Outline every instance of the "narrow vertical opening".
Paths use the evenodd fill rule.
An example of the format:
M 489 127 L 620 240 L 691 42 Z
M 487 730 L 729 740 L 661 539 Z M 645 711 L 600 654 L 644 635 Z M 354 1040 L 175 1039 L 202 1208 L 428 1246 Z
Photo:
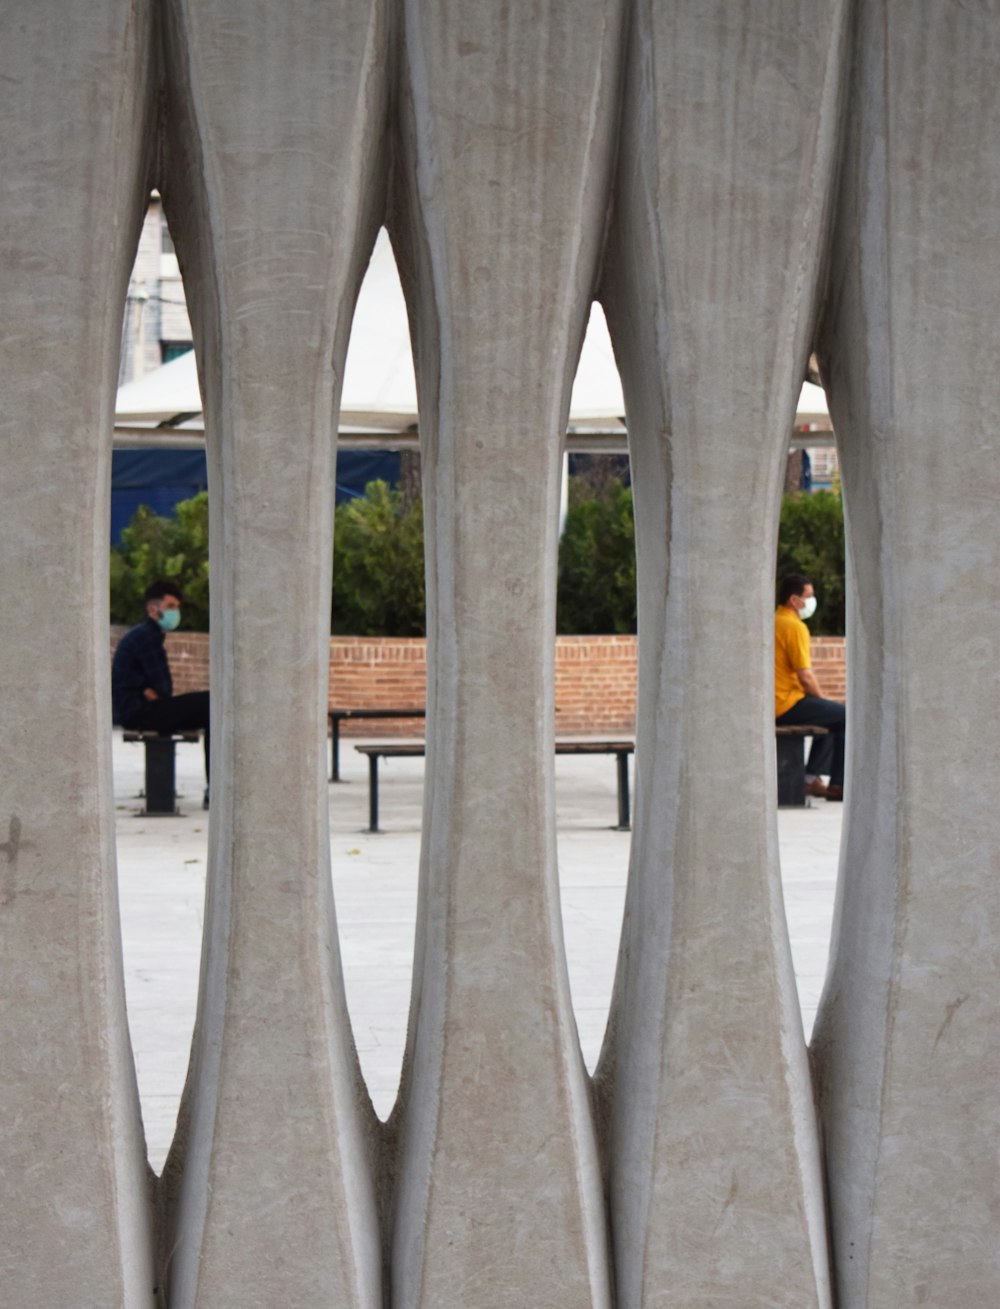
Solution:
M 331 731 L 330 813 L 332 872 L 346 995 L 361 1067 L 376 1113 L 385 1119 L 393 1107 L 400 1078 L 410 1000 L 422 817 L 424 717 L 426 694 L 424 555 L 416 390 L 406 308 L 393 253 L 385 229 L 379 231 L 356 305 L 345 366 L 339 423 L 335 510 L 329 704 Z M 369 830 L 373 814 L 371 772 L 377 777 L 378 831 Z M 415 753 L 367 754 L 362 751 L 395 748 Z
M 635 737 L 636 644 L 636 583 L 631 481 L 621 385 L 602 308 L 592 305 L 571 399 L 558 562 L 555 659 L 556 821 L 561 910 L 570 987 L 581 1046 L 588 1069 L 596 1066 L 607 1021 L 620 936 L 630 844 L 631 799 L 635 785 L 631 750 Z
M 776 577 L 776 613 L 781 613 L 781 581 L 795 574 L 808 578 L 816 602 L 815 611 L 807 620 L 812 668 L 821 696 L 842 703 L 846 696 L 846 573 L 844 551 L 844 517 L 835 438 L 815 359 L 800 393 L 795 427 L 787 460 L 778 543 Z M 827 968 L 844 808 L 842 800 L 807 794 L 804 804 L 779 804 L 778 821 L 783 892 L 793 962 L 806 1039 L 812 1030 Z M 833 782 L 829 737 L 825 754 L 813 755 L 815 737 L 783 744 L 802 752 L 807 776 L 823 787 Z M 779 764 L 779 800 L 790 798 Z
M 125 650 L 112 680 L 115 715 L 113 757 L 118 876 L 128 1017 L 150 1162 L 159 1171 L 172 1138 L 187 1066 L 196 1006 L 200 963 L 208 823 L 204 753 L 198 726 L 174 727 L 165 741 L 147 744 L 131 709 L 123 707 L 123 684 L 133 682 L 143 661 L 156 661 L 159 624 L 149 613 L 145 592 L 160 579 L 180 591 L 181 624 L 161 637 L 173 697 L 203 697 L 208 688 L 208 487 L 197 373 L 183 285 L 159 195 L 152 192 L 126 294 L 112 463 L 110 541 L 110 645 L 113 656 L 132 629 L 142 632 L 142 649 Z M 164 703 L 164 688 L 153 674 L 131 688 L 146 704 Z M 177 597 L 163 599 L 172 608 Z

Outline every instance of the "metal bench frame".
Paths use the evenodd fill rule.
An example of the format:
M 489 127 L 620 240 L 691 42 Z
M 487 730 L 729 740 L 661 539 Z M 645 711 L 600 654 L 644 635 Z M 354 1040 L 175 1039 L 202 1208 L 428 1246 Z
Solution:
M 347 708 L 337 707 L 329 710 L 328 714 L 331 730 L 331 765 L 330 782 L 341 782 L 339 766 L 340 725 L 344 719 L 377 720 L 414 718 L 419 719 L 426 717 L 426 708 L 413 706 L 401 708 L 384 707 L 376 708 Z
M 180 816 L 180 811 L 177 805 L 175 770 L 175 746 L 178 741 L 195 742 L 200 741 L 200 733 L 188 731 L 160 733 L 152 731 L 135 731 L 125 729 L 123 733 L 123 741 L 130 743 L 142 742 L 145 748 L 145 806 L 137 816 L 150 817 Z
M 808 801 L 805 795 L 805 764 L 804 745 L 805 737 L 828 735 L 828 729 L 820 726 L 804 724 L 776 726 L 777 794 L 779 807 L 804 807 Z
M 617 766 L 618 823 L 612 830 L 631 831 L 628 756 L 634 752 L 634 743 L 630 741 L 558 741 L 555 746 L 556 755 L 585 754 L 615 754 Z M 395 743 L 356 745 L 355 749 L 369 759 L 369 833 L 380 832 L 379 822 L 378 762 L 380 758 L 404 758 L 425 756 L 425 742 L 414 742 L 403 744 Z

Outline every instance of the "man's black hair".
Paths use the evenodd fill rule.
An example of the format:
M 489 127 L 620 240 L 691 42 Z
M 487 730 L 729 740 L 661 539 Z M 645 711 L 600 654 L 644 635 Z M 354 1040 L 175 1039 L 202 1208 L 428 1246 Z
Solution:
M 785 576 L 781 581 L 779 589 L 779 604 L 786 604 L 793 595 L 801 596 L 807 586 L 811 584 L 810 579 L 801 574 L 793 573 Z
M 145 590 L 143 599 L 145 603 L 171 596 L 181 601 L 183 597 L 179 587 L 169 580 L 159 579 L 150 584 Z

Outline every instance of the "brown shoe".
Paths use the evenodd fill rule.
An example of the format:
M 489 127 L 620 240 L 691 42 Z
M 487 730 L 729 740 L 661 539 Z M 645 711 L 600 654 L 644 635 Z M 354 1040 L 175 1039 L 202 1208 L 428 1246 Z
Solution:
M 817 777 L 811 781 L 807 781 L 804 786 L 804 792 L 806 796 L 825 798 L 829 798 L 829 788 L 822 782 L 821 778 Z
M 829 801 L 843 801 L 843 785 L 831 785 L 826 788 L 826 799 Z

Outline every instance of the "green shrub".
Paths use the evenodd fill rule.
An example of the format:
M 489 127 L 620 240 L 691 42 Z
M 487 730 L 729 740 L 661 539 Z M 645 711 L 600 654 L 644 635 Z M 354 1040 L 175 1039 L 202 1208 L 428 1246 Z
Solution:
M 632 492 L 613 479 L 597 497 L 581 499 L 578 479 L 571 477 L 569 492 L 570 504 L 560 545 L 557 612 L 557 632 L 564 634 L 588 634 L 605 635 L 631 633 L 636 631 L 636 593 Z
M 614 481 L 596 498 L 581 479 L 571 478 L 569 492 L 570 508 L 560 549 L 558 627 L 561 633 L 612 634 L 636 631 L 634 534 L 631 492 Z M 819 603 L 809 628 L 817 635 L 843 635 L 845 628 L 845 572 L 843 507 L 839 493 L 821 490 L 784 496 L 779 531 L 777 578 L 794 571 L 806 574 L 813 581 Z
M 425 604 L 422 509 L 419 498 L 411 501 L 379 480 L 368 485 L 364 496 L 342 503 L 335 511 L 333 631 L 339 634 L 403 636 L 423 635 L 425 628 Z M 635 559 L 632 493 L 614 479 L 596 497 L 582 479 L 570 478 L 568 513 L 559 554 L 557 631 L 567 634 L 618 634 L 636 631 Z M 174 517 L 162 517 L 141 506 L 111 553 L 111 621 L 132 624 L 143 614 L 142 592 L 158 576 L 177 581 L 185 595 L 184 626 L 190 630 L 208 630 L 208 518 L 206 493 L 178 503 Z M 832 491 L 786 495 L 782 506 L 777 573 L 802 572 L 813 580 L 820 605 L 810 627 L 817 635 L 844 633 L 844 532 L 841 499 Z
M 830 491 L 820 490 L 811 493 L 794 493 L 783 496 L 777 559 L 777 581 L 789 573 L 803 573 L 813 582 L 818 602 L 815 616 L 809 622 L 810 631 L 817 635 L 843 635 L 845 630 L 845 563 L 843 507 L 840 495 Z
M 110 565 L 110 610 L 112 622 L 130 625 L 140 622 L 145 612 L 143 593 L 150 583 L 160 578 L 176 582 L 184 594 L 183 623 L 186 630 L 207 631 L 209 618 L 208 533 L 208 494 L 203 492 L 177 504 L 174 517 L 159 516 L 147 506 L 140 506 L 122 534 L 120 544 L 111 548 Z
M 364 496 L 340 503 L 334 514 L 334 550 L 333 631 L 338 634 L 385 636 L 419 636 L 425 633 L 425 594 L 422 507 L 419 497 L 407 503 L 402 493 L 380 480 L 367 485 Z

